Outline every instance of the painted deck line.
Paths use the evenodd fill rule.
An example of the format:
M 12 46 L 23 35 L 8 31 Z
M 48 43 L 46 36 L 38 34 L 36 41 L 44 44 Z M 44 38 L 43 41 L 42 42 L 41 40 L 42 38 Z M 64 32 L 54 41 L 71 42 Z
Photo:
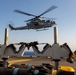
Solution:
M 18 62 L 22 62 L 31 61 L 33 59 L 17 59 L 19 60 L 15 59 L 17 60 L 8 60 L 9 63 L 13 64 Z

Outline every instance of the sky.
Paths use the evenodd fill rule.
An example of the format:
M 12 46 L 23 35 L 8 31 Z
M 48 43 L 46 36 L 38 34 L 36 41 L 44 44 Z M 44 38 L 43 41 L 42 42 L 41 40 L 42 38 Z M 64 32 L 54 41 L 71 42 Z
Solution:
M 9 28 L 8 25 L 9 23 L 14 24 L 12 25 L 16 27 L 19 26 L 26 26 L 26 22 L 23 21 L 27 20 L 32 18 L 34 18 L 26 15 L 25 15 L 14 12 L 15 8 L 16 9 L 32 14 L 36 15 L 40 15 L 42 13 L 46 10 L 53 5 L 57 6 L 57 8 L 43 15 L 43 17 L 52 18 L 56 18 L 55 20 L 57 25 L 55 26 L 58 27 L 58 43 L 61 45 L 65 43 L 66 42 L 73 51 L 76 49 L 76 0 L 0 0 L 0 44 L 3 44 L 4 42 L 4 36 L 5 28 Z M 54 26 L 52 27 L 50 27 L 49 30 L 43 31 L 28 30 L 16 31 L 10 31 L 10 28 L 9 31 L 9 44 L 12 43 L 27 42 L 27 43 L 35 41 L 38 41 L 40 43 L 48 43 L 52 45 L 54 42 Z

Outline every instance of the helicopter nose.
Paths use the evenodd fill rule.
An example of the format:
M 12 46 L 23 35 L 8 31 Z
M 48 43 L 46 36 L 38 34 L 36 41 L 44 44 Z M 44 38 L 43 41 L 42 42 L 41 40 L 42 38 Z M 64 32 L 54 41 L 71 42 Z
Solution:
M 53 23 L 54 24 L 56 24 L 54 20 Z

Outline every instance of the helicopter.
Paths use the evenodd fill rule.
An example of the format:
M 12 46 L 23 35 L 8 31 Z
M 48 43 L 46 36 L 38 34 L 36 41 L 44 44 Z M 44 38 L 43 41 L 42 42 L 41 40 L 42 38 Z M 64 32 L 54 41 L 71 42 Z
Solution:
M 29 29 L 27 30 L 32 29 L 39 31 L 37 30 L 47 30 L 47 28 L 52 27 L 54 25 L 56 25 L 55 21 L 52 19 L 51 19 L 46 20 L 42 19 L 46 17 L 40 17 L 43 15 L 50 11 L 51 11 L 56 8 L 58 7 L 56 6 L 52 5 L 54 6 L 52 6 L 41 14 L 37 16 L 32 14 L 27 13 L 16 9 L 16 10 L 13 11 L 19 13 L 26 15 L 35 17 L 28 20 L 24 21 L 28 23 L 25 23 L 28 25 L 25 26 L 15 27 L 14 28 L 12 24 L 9 24 L 9 28 L 12 30 L 24 30 Z

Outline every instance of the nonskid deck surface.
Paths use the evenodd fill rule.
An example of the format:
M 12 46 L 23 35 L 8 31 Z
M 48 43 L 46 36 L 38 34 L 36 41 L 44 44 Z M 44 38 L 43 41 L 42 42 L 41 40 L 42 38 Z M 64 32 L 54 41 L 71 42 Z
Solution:
M 22 75 L 27 75 L 28 74 L 29 75 L 28 71 L 29 71 L 31 75 L 32 75 L 32 71 L 34 73 L 36 69 L 36 73 L 38 70 L 38 75 L 41 74 L 39 75 L 43 75 L 43 74 L 44 73 L 44 75 L 51 75 L 53 74 L 54 70 L 53 68 L 55 67 L 55 63 L 51 58 L 47 58 L 33 57 L 12 57 L 7 60 L 9 64 L 10 62 L 11 65 L 7 67 L 3 67 L 1 68 L 0 66 L 1 71 L 2 69 L 1 73 L 3 74 L 4 73 L 6 75 L 12 73 L 14 73 L 15 70 L 19 70 L 17 71 L 18 75 L 24 74 Z M 59 61 L 59 66 L 63 66 L 64 70 L 64 72 L 63 70 L 64 75 L 66 74 L 69 75 L 70 73 L 70 75 L 75 73 L 76 71 L 76 61 L 73 63 L 68 63 L 64 57 L 63 59 L 61 59 L 60 63 Z M 28 70 L 28 66 L 31 65 L 32 66 L 30 70 Z M 61 73 L 63 72 L 61 71 L 62 72 L 59 71 L 57 72 L 55 69 L 56 73 Z M 46 71 L 48 73 L 45 73 L 42 71 Z M 50 65 L 45 65 L 45 64 L 49 64 Z M 0 60 L 2 60 L 1 58 Z M 60 67 L 59 68 L 60 70 Z
M 45 58 L 33 57 L 11 57 L 13 58 L 9 58 L 8 61 L 9 63 L 14 64 L 25 64 L 29 65 L 27 64 L 37 65 L 41 65 L 43 63 L 48 63 L 54 65 L 55 65 L 55 62 L 50 59 L 52 58 Z M 59 61 L 59 66 L 70 66 L 74 68 L 76 71 L 76 61 L 75 59 L 74 63 L 69 63 L 65 60 L 67 59 L 61 59 L 60 63 Z M 0 58 L 0 60 L 1 60 L 1 59 Z

